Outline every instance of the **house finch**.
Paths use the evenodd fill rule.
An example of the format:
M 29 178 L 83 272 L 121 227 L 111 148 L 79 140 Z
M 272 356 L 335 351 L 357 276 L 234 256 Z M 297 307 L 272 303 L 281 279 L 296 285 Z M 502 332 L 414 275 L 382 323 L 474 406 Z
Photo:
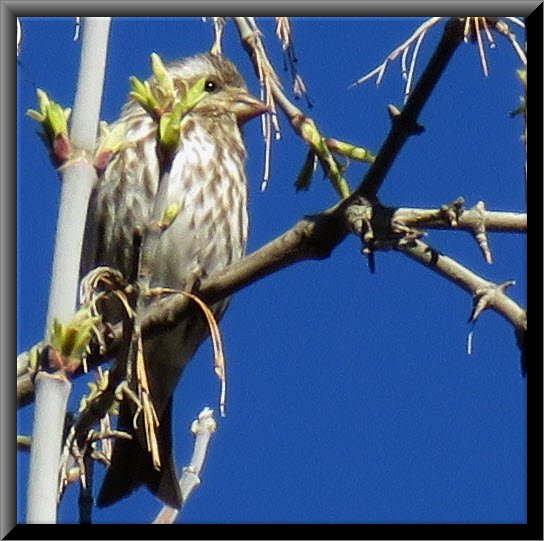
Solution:
M 207 275 L 240 259 L 244 254 L 248 229 L 246 177 L 244 169 L 246 154 L 240 127 L 246 121 L 265 112 L 266 106 L 250 95 L 240 74 L 233 64 L 223 57 L 206 53 L 169 64 L 166 69 L 173 79 L 175 91 L 181 95 L 204 77 L 205 96 L 183 117 L 179 143 L 171 155 L 168 173 L 167 205 L 178 204 L 179 211 L 171 225 L 160 235 L 156 255 L 152 260 L 150 287 L 189 290 Z M 127 278 L 133 274 L 140 254 L 134 243 L 135 231 L 143 231 L 149 222 L 157 192 L 161 165 L 157 153 L 157 122 L 139 103 L 130 98 L 112 129 L 122 122 L 125 126 L 128 145 L 124 145 L 100 174 L 89 203 L 81 266 L 81 276 L 100 265 L 117 269 Z M 143 484 L 169 506 L 180 507 L 181 499 L 172 451 L 171 421 L 172 417 L 172 396 L 182 371 L 208 333 L 202 315 L 196 312 L 172 330 L 144 341 L 143 352 L 151 399 L 159 420 L 157 431 L 160 466 L 154 465 L 150 452 L 146 449 L 141 416 L 134 427 L 136 405 L 127 400 L 120 402 L 119 427 L 132 435 L 132 439 L 116 439 L 110 464 L 97 501 L 98 506 L 106 506 L 126 496 Z M 221 317 L 226 305 L 226 300 L 211 307 L 217 317 Z M 151 87 L 157 80 L 150 78 Z

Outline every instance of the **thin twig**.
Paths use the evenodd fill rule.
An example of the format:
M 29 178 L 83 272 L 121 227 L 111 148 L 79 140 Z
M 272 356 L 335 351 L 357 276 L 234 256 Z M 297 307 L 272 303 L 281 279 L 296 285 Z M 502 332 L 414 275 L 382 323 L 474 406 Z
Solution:
M 494 29 L 500 34 L 510 41 L 511 44 L 519 58 L 525 67 L 527 66 L 527 60 L 526 53 L 517 41 L 517 37 L 510 29 L 508 25 L 503 20 L 498 20 L 494 26 Z M 518 19 L 512 18 L 506 18 L 513 22 L 518 21 L 523 28 L 525 26 Z
M 349 196 L 350 189 L 327 145 L 323 136 L 319 131 L 314 120 L 307 116 L 286 97 L 278 78 L 270 63 L 260 37 L 260 32 L 254 20 L 250 18 L 236 17 L 234 19 L 245 47 L 253 63 L 260 80 L 265 79 L 267 93 L 274 105 L 274 113 L 276 103 L 281 108 L 288 118 L 294 131 L 314 150 L 320 161 L 326 175 L 331 179 L 333 186 L 341 198 Z M 266 73 L 270 76 L 265 77 Z
M 182 497 L 183 507 L 190 496 L 200 484 L 200 478 L 211 438 L 215 432 L 217 427 L 216 423 L 213 417 L 213 410 L 206 407 L 200 413 L 195 421 L 191 424 L 191 430 L 195 438 L 195 445 L 189 466 L 184 468 L 179 481 Z M 175 522 L 182 509 L 176 509 L 168 506 L 164 506 L 153 522 L 153 524 L 171 524 Z
M 21 52 L 23 34 L 21 22 L 19 17 L 16 18 L 17 30 L 17 57 L 19 57 Z
M 440 21 L 443 17 L 432 17 L 419 26 L 413 34 L 408 39 L 389 54 L 385 61 L 370 72 L 353 83 L 351 86 L 357 86 L 362 84 L 366 81 L 377 75 L 376 85 L 380 84 L 383 78 L 386 69 L 389 63 L 397 58 L 402 53 L 402 70 L 403 74 L 406 73 L 405 61 L 411 44 L 416 40 L 420 40 L 421 36 L 424 36 L 429 29 Z
M 263 179 L 261 186 L 261 190 L 265 190 L 269 181 L 270 173 L 272 143 L 273 137 L 278 141 L 281 137 L 281 131 L 278 120 L 275 100 L 275 96 L 272 91 L 273 86 L 281 88 L 281 82 L 266 53 L 261 34 L 254 17 L 234 17 L 233 19 L 237 26 L 244 41 L 244 45 L 248 43 L 244 37 L 245 36 L 251 40 L 251 45 L 252 59 L 255 63 L 257 73 L 261 86 L 261 98 L 265 103 L 268 108 L 269 113 L 262 115 L 262 130 L 265 143 L 265 161 Z

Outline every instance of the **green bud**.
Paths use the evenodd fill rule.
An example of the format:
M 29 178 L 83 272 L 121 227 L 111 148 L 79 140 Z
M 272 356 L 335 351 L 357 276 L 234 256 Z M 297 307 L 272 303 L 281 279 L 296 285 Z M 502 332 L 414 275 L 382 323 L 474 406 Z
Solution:
M 174 95 L 174 87 L 172 78 L 166 69 L 165 65 L 160 57 L 157 53 L 152 53 L 150 57 L 151 59 L 151 64 L 153 73 L 157 81 L 158 86 L 161 90 L 164 95 L 171 97 Z
M 166 229 L 171 225 L 178 215 L 181 209 L 181 203 L 175 202 L 169 205 L 165 211 L 162 218 L 161 223 L 161 228 Z
M 141 82 L 136 76 L 132 76 L 129 78 L 132 90 L 129 95 L 135 99 L 146 111 L 154 113 L 159 109 L 159 104 L 152 90 L 148 81 Z
M 308 191 L 310 186 L 313 174 L 315 171 L 317 163 L 317 159 L 316 155 L 314 151 L 310 149 L 307 153 L 305 161 L 300 171 L 294 184 L 296 191 Z
M 184 115 L 188 113 L 198 102 L 206 96 L 205 85 L 206 79 L 205 77 L 200 79 L 193 85 L 189 87 L 185 95 L 181 100 L 181 114 Z
M 195 84 L 188 88 L 185 96 L 181 99 L 175 101 L 171 113 L 166 113 L 161 116 L 159 123 L 159 141 L 162 147 L 166 150 L 172 150 L 178 146 L 180 135 L 180 127 L 184 116 L 189 113 L 198 102 L 206 96 L 205 87 L 206 78 L 201 78 Z
M 362 147 L 358 147 L 354 145 L 342 141 L 334 140 L 329 140 L 329 148 L 334 152 L 348 158 L 369 163 L 373 163 L 375 160 L 375 155 L 366 149 Z
M 71 145 L 68 133 L 68 122 L 71 112 L 71 108 L 64 108 L 50 99 L 46 92 L 40 89 L 36 91 L 39 107 L 39 111 L 31 109 L 27 110 L 27 115 L 34 120 L 40 123 L 43 131 L 40 135 L 48 147 L 52 155 L 56 162 L 61 163 L 68 159 L 71 152 Z
M 322 138 L 314 123 L 310 119 L 305 119 L 302 123 L 300 129 L 301 134 L 305 141 L 306 141 L 313 147 L 318 150 L 322 142 Z
M 518 77 L 524 86 L 525 88 L 527 85 L 527 70 L 525 69 L 519 69 L 521 70 L 517 70 L 516 73 Z
M 126 139 L 126 123 L 116 123 L 112 130 L 106 122 L 101 121 L 99 125 L 100 132 L 99 145 L 96 153 L 105 151 L 115 153 L 126 147 L 128 143 Z
M 171 150 L 175 148 L 179 142 L 180 134 L 180 117 L 176 123 L 176 118 L 181 116 L 173 113 L 166 113 L 161 116 L 159 123 L 159 141 L 161 146 L 166 150 Z M 177 107 L 173 110 L 179 109 L 179 102 Z
M 81 308 L 75 315 L 72 321 L 67 326 L 55 319 L 52 324 L 50 338 L 51 346 L 60 353 L 62 357 L 80 359 L 84 354 L 92 336 L 93 327 L 101 320 L 100 316 L 91 316 L 89 308 Z

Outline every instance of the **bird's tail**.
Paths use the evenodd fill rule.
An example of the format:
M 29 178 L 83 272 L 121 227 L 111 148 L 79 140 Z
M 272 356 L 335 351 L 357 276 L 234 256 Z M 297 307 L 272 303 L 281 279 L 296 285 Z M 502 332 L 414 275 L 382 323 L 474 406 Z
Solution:
M 132 439 L 117 439 L 114 444 L 110 464 L 97 499 L 97 507 L 104 507 L 112 504 L 124 498 L 144 484 L 154 495 L 167 505 L 180 509 L 182 501 L 172 450 L 171 420 L 172 416 L 172 398 L 170 398 L 161 416 L 157 432 L 161 468 L 159 472 L 153 465 L 151 455 L 142 445 L 141 439 L 133 427 L 133 415 L 132 406 L 124 401 L 120 404 L 119 419 L 119 429 L 132 434 Z

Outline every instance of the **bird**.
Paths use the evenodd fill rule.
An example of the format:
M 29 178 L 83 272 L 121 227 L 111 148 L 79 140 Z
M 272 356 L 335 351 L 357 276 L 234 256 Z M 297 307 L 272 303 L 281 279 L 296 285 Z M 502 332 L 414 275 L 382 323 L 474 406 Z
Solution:
M 167 175 L 166 204 L 176 207 L 175 218 L 160 236 L 150 271 L 150 287 L 189 291 L 208 275 L 241 259 L 245 253 L 248 234 L 247 181 L 245 167 L 247 154 L 242 133 L 244 123 L 268 111 L 266 105 L 248 92 L 247 85 L 235 65 L 221 54 L 202 53 L 164 65 L 180 98 L 194 85 L 203 80 L 203 96 L 183 117 L 178 144 L 172 152 Z M 132 276 L 140 254 L 134 235 L 148 225 L 157 193 L 161 171 L 157 148 L 157 119 L 134 98 L 130 97 L 122 108 L 120 118 L 109 127 L 113 130 L 121 125 L 125 132 L 125 142 L 98 174 L 88 205 L 80 268 L 81 277 L 97 267 L 106 266 L 117 270 L 126 278 Z M 114 439 L 110 463 L 96 502 L 99 507 L 111 505 L 144 486 L 162 502 L 178 509 L 182 503 L 172 446 L 172 397 L 184 368 L 209 334 L 201 313 L 192 314 L 173 329 L 143 341 L 143 355 L 151 400 L 158 417 L 157 437 L 160 466 L 154 463 L 146 445 L 141 421 L 134 426 L 135 404 L 123 399 L 119 405 L 118 428 L 127 432 L 132 439 Z M 216 318 L 221 318 L 228 304 L 228 298 L 210 307 Z M 148 80 L 152 89 L 158 82 L 152 75 Z

